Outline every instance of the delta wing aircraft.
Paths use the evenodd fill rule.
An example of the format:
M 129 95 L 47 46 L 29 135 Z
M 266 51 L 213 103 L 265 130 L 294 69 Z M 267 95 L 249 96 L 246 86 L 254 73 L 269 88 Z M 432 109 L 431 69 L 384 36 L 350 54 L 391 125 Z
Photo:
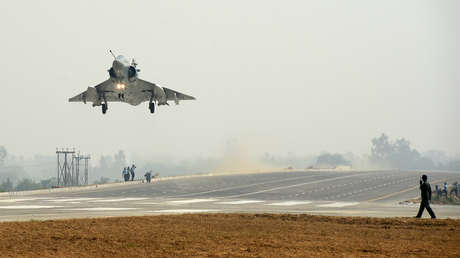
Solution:
M 187 95 L 165 87 L 161 87 L 153 83 L 138 78 L 139 69 L 137 69 L 137 64 L 133 58 L 131 64 L 123 55 L 115 56 L 111 50 L 109 51 L 114 58 L 112 66 L 108 71 L 110 78 L 94 87 L 90 87 L 85 91 L 78 95 L 69 99 L 69 102 L 92 102 L 92 106 L 102 106 L 102 113 L 105 114 L 108 108 L 108 102 L 124 102 L 136 106 L 143 102 L 149 101 L 149 109 L 151 113 L 155 113 L 155 104 L 160 105 L 169 105 L 167 101 L 173 101 L 177 104 L 182 100 L 195 100 L 194 97 Z

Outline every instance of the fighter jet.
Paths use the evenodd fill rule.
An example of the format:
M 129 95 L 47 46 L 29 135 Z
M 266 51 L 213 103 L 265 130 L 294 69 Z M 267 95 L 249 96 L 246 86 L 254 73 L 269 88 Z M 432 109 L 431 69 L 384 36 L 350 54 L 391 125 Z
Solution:
M 153 83 L 138 78 L 138 73 L 141 71 L 137 68 L 137 64 L 133 58 L 131 64 L 123 55 L 115 56 L 111 50 L 109 51 L 114 59 L 112 66 L 108 71 L 109 75 L 109 79 L 93 87 L 88 87 L 88 89 L 80 94 L 69 99 L 69 102 L 84 102 L 82 103 L 92 102 L 93 107 L 98 106 L 102 106 L 102 113 L 105 114 L 108 108 L 108 102 L 124 102 L 135 106 L 147 101 L 150 102 L 148 106 L 151 114 L 155 112 L 155 104 L 159 105 L 169 105 L 167 101 L 174 101 L 176 105 L 182 100 L 196 100 L 193 97 L 165 87 L 161 87 Z

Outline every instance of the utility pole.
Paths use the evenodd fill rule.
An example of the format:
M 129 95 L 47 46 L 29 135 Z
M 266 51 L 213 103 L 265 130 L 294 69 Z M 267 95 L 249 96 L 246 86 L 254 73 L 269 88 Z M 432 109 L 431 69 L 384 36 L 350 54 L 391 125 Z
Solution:
M 74 168 L 72 172 L 72 185 L 79 185 L 79 177 L 80 159 L 80 153 L 76 154 L 78 155 L 72 155 L 73 162 L 74 164 Z
M 79 183 L 81 185 L 88 185 L 89 163 L 90 155 L 85 155 L 87 156 L 79 156 L 79 160 L 84 160 L 84 172 L 80 175 L 79 180 L 80 180 Z M 80 167 L 79 164 L 78 167 Z
M 75 149 L 71 150 L 62 148 L 61 150 L 57 149 L 56 148 L 57 160 L 57 184 L 59 187 L 63 187 L 72 185 L 71 181 L 72 177 L 72 173 L 74 169 L 73 162 L 73 158 L 69 157 L 74 155 L 75 153 Z
M 84 185 L 88 185 L 88 177 L 89 163 L 90 155 L 82 156 L 79 152 L 76 155 L 75 149 L 70 150 L 62 148 L 63 149 L 56 149 L 57 159 L 57 185 L 60 187 L 73 186 Z M 80 173 L 80 161 L 84 159 L 84 173 Z

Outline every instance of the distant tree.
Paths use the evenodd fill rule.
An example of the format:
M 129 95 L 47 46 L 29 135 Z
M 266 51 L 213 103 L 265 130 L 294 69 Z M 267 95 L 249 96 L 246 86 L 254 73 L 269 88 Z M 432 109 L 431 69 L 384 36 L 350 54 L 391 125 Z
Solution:
M 371 161 L 379 166 L 406 169 L 432 169 L 436 167 L 433 161 L 427 157 L 423 157 L 416 149 L 411 148 L 409 141 L 403 138 L 397 139 L 393 142 L 391 142 L 386 134 L 382 134 L 380 137 L 372 139 L 371 157 Z
M 55 177 L 47 179 L 45 179 L 40 181 L 40 188 L 45 189 L 47 189 L 57 186 L 57 181 Z
M 30 179 L 28 179 L 26 178 L 19 181 L 15 188 L 16 191 L 18 191 L 33 190 L 40 189 L 41 187 L 40 183 L 37 183 Z
M 341 154 L 332 154 L 326 153 L 319 156 L 318 156 L 316 164 L 317 167 L 332 167 L 341 166 L 350 165 L 350 162 L 345 159 Z
M 20 178 L 27 178 L 28 176 L 26 172 L 23 167 L 15 165 L 7 166 L 0 166 L 0 180 L 6 180 L 7 178 L 11 180 L 14 183 L 18 181 L 19 181 Z
M 0 146 L 0 166 L 3 166 L 5 159 L 7 155 L 7 152 L 5 147 L 4 146 Z
M 113 165 L 120 168 L 125 166 L 126 164 L 126 158 L 125 154 L 123 150 L 119 150 L 117 154 L 114 155 L 115 164 Z
M 376 160 L 377 161 L 387 160 L 389 155 L 393 152 L 393 145 L 390 143 L 389 138 L 386 134 L 383 133 L 380 137 L 372 139 L 372 145 L 371 152 L 372 158 Z
M 0 185 L 0 192 L 8 192 L 14 190 L 12 181 L 8 178 L 7 179 L 3 181 Z
M 445 152 L 438 150 L 430 150 L 426 152 L 425 151 L 424 156 L 428 158 L 433 162 L 435 166 L 440 167 L 442 167 L 446 165 L 450 160 L 448 156 L 447 156 Z
M 112 162 L 112 158 L 109 156 L 101 156 L 99 163 L 99 167 L 101 170 L 105 170 L 109 168 L 110 168 Z

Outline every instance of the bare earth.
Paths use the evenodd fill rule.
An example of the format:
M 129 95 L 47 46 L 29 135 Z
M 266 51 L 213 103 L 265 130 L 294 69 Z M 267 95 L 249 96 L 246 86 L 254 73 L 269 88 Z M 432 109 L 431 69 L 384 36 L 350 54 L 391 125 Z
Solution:
M 182 257 L 199 256 L 243 256 L 266 257 L 297 256 L 341 256 L 350 257 L 363 256 L 376 257 L 380 256 L 447 257 L 460 257 L 460 220 L 444 219 L 439 220 L 404 218 L 375 218 L 341 217 L 283 214 L 186 214 L 184 215 L 170 215 L 135 217 L 124 217 L 97 219 L 80 219 L 0 223 L 0 256 L 25 256 L 29 257 L 58 256 L 87 257 L 161 257 L 178 256 Z

